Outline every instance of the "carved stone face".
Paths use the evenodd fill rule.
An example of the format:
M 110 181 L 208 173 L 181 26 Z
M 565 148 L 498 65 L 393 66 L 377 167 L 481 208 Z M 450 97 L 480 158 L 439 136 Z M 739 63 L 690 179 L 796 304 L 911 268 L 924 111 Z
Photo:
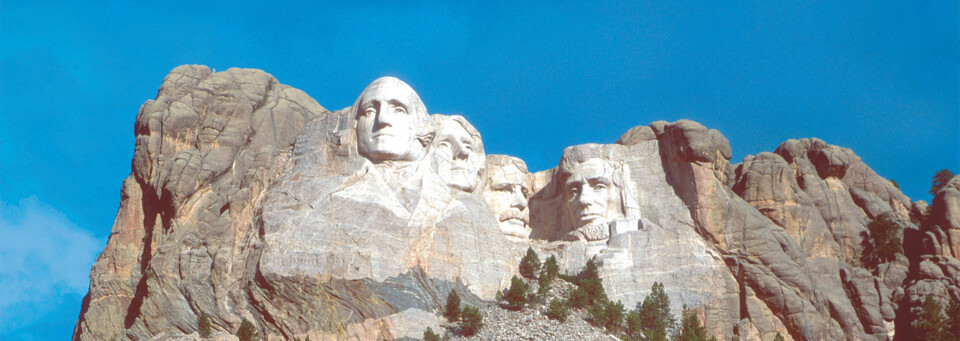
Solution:
M 531 231 L 528 225 L 529 219 L 528 201 L 529 193 L 528 183 L 526 177 L 526 170 L 519 167 L 516 163 L 511 162 L 501 166 L 493 165 L 488 162 L 488 180 L 486 188 L 482 194 L 498 219 L 502 232 L 507 236 L 519 238 L 528 238 Z
M 435 142 L 435 154 L 439 176 L 449 187 L 468 192 L 472 192 L 477 188 L 484 166 L 484 158 L 479 141 L 470 134 L 462 123 L 448 117 L 440 118 L 438 133 Z
M 396 78 L 383 77 L 370 84 L 361 95 L 356 106 L 358 152 L 375 163 L 386 161 L 413 161 L 422 159 L 425 153 L 425 146 L 417 136 L 424 128 L 427 118 L 426 110 L 418 96 L 410 86 Z
M 609 208 L 615 201 L 619 192 L 613 181 L 614 167 L 608 162 L 599 158 L 590 158 L 569 170 L 569 175 L 563 184 L 564 190 L 565 208 L 573 222 L 575 234 L 583 236 L 588 240 L 599 240 L 609 237 L 607 226 L 610 220 Z

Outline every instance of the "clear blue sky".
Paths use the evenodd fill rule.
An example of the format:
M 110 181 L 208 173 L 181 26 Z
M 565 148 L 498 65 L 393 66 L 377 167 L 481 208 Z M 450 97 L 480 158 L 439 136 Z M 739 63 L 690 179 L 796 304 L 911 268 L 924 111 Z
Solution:
M 105 244 L 118 206 L 121 181 L 129 174 L 134 144 L 133 125 L 139 105 L 155 96 L 165 74 L 180 64 L 204 64 L 221 71 L 231 67 L 259 68 L 306 92 L 331 111 L 350 105 L 369 81 L 386 74 L 400 77 L 417 89 L 431 113 L 462 113 L 481 131 L 487 152 L 520 156 L 536 171 L 555 166 L 565 146 L 590 142 L 611 143 L 628 128 L 658 120 L 692 119 L 719 130 L 731 141 L 735 164 L 745 156 L 775 149 L 786 138 L 816 137 L 851 149 L 883 177 L 895 179 L 910 198 L 927 200 L 931 177 L 938 169 L 960 170 L 960 30 L 958 1 L 758 1 L 719 5 L 701 1 L 555 3 L 531 2 L 413 2 L 404 6 L 384 1 L 346 5 L 342 2 L 301 4 L 237 1 L 210 6 L 174 1 L 61 2 L 5 0 L 0 15 L 0 283 L 0 339 L 66 339 L 70 335 L 88 284 L 89 267 Z

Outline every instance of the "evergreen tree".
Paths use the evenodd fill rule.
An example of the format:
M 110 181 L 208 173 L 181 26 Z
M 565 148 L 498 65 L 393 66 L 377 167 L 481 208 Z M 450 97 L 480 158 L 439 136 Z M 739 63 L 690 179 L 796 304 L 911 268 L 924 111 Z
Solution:
M 598 269 L 593 259 L 587 261 L 587 263 L 584 269 L 577 276 L 578 287 L 571 291 L 569 301 L 574 308 L 582 308 L 592 306 L 595 302 L 605 300 L 607 297 L 602 285 L 602 281 L 599 277 Z
M 547 310 L 545 314 L 548 318 L 564 322 L 570 313 L 569 307 L 562 301 L 558 299 L 552 299 L 549 304 Z
M 460 297 L 455 289 L 451 289 L 450 293 L 448 294 L 443 315 L 450 321 L 455 321 L 459 318 L 461 301 Z
M 464 336 L 472 336 L 483 327 L 483 317 L 477 307 L 470 306 L 464 307 L 461 313 L 461 330 Z
M 950 171 L 946 169 L 942 169 L 934 175 L 931 188 L 929 192 L 931 195 L 936 196 L 939 191 L 954 177 L 954 174 Z
M 527 298 L 528 286 L 519 278 L 514 275 L 511 281 L 511 285 L 504 296 L 508 308 L 514 310 L 521 310 L 527 302 Z
M 951 297 L 951 300 L 945 312 L 946 318 L 943 330 L 945 339 L 951 341 L 960 341 L 960 302 L 957 298 Z
M 625 319 L 626 335 L 630 340 L 641 340 L 643 330 L 639 312 L 636 310 L 628 312 Z
M 211 322 L 208 315 L 204 313 L 201 313 L 198 320 L 198 328 L 199 334 L 201 338 L 207 338 L 211 336 L 212 331 L 212 327 Z
M 235 335 L 238 337 L 239 341 L 250 341 L 259 340 L 260 336 L 258 331 L 256 327 L 252 322 L 245 318 L 243 318 L 240 326 Z
M 785 341 L 785 339 L 782 335 L 781 333 L 777 332 L 777 333 L 773 341 Z
M 552 288 L 550 281 L 551 281 L 551 278 L 545 274 L 541 273 L 538 279 L 538 286 L 537 295 L 541 301 L 546 298 Z
M 688 310 L 686 305 L 683 305 L 682 309 L 680 331 L 678 336 L 674 341 L 716 341 L 715 337 L 708 338 L 706 328 L 701 323 L 696 314 L 692 311 Z
M 431 327 L 429 327 L 424 331 L 423 336 L 423 341 L 438 341 L 440 340 L 439 335 L 438 335 L 433 331 Z
M 599 300 L 587 310 L 590 315 L 591 323 L 598 327 L 602 327 L 611 330 L 619 328 L 623 320 L 625 311 L 623 305 L 620 301 L 615 302 L 615 303 L 608 300 Z
M 547 276 L 551 282 L 558 277 L 559 273 L 559 267 L 556 259 L 554 255 L 551 255 L 546 261 L 543 265 L 541 272 L 541 276 Z
M 903 254 L 901 242 L 898 233 L 900 226 L 895 217 L 890 213 L 883 213 L 866 226 L 870 233 L 863 240 L 863 244 L 864 248 L 861 255 L 861 262 L 867 269 L 875 269 L 880 264 L 894 260 L 897 254 Z
M 642 332 L 647 340 L 659 341 L 663 341 L 667 340 L 668 331 L 674 329 L 676 321 L 669 311 L 670 301 L 663 288 L 662 283 L 656 282 L 652 286 L 651 293 L 645 297 L 642 303 L 638 304 L 639 321 Z
M 536 275 L 540 270 L 540 261 L 535 251 L 529 246 L 526 254 L 521 260 L 519 267 L 519 271 L 522 276 L 529 279 L 536 279 Z
M 912 325 L 914 329 L 917 340 L 944 340 L 944 335 L 943 330 L 944 320 L 942 314 L 942 306 L 929 294 L 924 300 L 921 307 L 921 311 Z

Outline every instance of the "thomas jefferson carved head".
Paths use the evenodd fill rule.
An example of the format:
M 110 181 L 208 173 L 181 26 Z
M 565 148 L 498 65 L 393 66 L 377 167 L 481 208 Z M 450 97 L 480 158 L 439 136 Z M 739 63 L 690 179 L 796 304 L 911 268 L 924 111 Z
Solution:
M 437 171 L 440 177 L 446 185 L 454 189 L 466 192 L 474 192 L 484 175 L 485 165 L 485 155 L 481 138 L 479 133 L 466 119 L 458 115 L 448 116 L 432 115 L 438 130 L 437 136 L 434 141 L 434 157 L 437 167 Z
M 528 200 L 530 196 L 528 170 L 522 159 L 504 155 L 489 155 L 487 159 L 487 180 L 483 195 L 485 200 L 491 208 L 498 219 L 500 228 L 506 236 L 514 238 L 525 239 L 529 237 L 531 230 L 528 224 L 529 220 Z
M 409 85 L 394 77 L 383 77 L 371 82 L 355 102 L 353 109 L 357 122 L 356 131 L 359 154 L 376 163 L 388 161 L 415 161 L 423 158 L 433 135 L 433 128 L 425 107 L 417 94 Z

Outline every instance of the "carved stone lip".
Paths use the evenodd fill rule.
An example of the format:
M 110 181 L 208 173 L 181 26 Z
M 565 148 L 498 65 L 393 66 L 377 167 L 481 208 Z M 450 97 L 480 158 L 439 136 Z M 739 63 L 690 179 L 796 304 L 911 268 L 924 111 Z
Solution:
M 516 224 L 521 226 L 526 224 L 527 222 L 526 220 L 519 218 L 506 218 L 499 220 L 502 222 Z
M 593 221 L 602 218 L 602 215 L 598 213 L 586 212 L 583 213 L 579 215 L 579 220 L 582 221 Z

